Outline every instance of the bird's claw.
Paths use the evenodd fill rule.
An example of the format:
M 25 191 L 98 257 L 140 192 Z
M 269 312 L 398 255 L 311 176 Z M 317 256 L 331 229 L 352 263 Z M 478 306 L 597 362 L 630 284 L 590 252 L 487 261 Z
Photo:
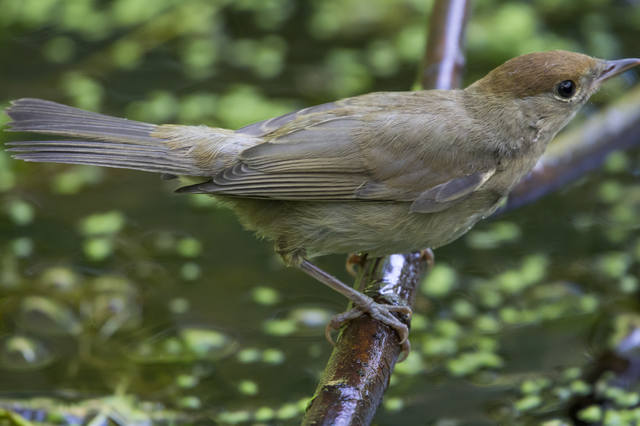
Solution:
M 372 300 L 366 307 L 356 307 L 348 311 L 336 315 L 330 320 L 325 329 L 325 336 L 330 343 L 335 346 L 335 342 L 332 337 L 332 332 L 338 330 L 347 322 L 357 318 L 366 313 L 375 319 L 394 329 L 398 333 L 399 343 L 402 347 L 402 352 L 397 362 L 404 360 L 408 356 L 411 347 L 408 339 L 409 333 L 408 326 L 393 315 L 392 312 L 397 312 L 407 316 L 410 320 L 412 313 L 411 307 L 405 306 L 385 304 L 380 304 Z
M 325 328 L 325 337 L 334 347 L 336 343 L 332 337 L 333 331 L 337 331 L 346 323 L 361 316 L 365 313 L 358 308 L 354 308 L 350 310 L 339 314 L 334 315 L 327 324 Z

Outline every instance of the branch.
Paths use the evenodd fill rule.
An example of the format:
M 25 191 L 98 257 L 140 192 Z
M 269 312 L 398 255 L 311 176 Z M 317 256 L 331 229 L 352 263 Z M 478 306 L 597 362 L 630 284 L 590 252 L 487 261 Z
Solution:
M 379 405 L 400 352 L 396 331 L 366 315 L 350 322 L 343 330 L 325 369 L 303 421 L 304 425 L 351 425 L 370 424 Z M 423 87 L 445 89 L 459 87 L 464 60 L 462 48 L 469 6 L 469 0 L 436 0 L 430 19 L 430 29 L 424 64 Z M 416 289 L 427 269 L 427 261 L 419 252 L 405 255 L 394 255 L 381 259 L 365 259 L 358 281 L 359 288 L 373 297 L 377 302 L 388 303 L 392 300 L 397 304 L 412 307 Z
M 463 47 L 465 30 L 471 2 L 466 0 L 455 0 L 445 1 L 437 0 L 431 13 L 428 38 L 422 69 L 421 86 L 425 89 L 451 89 L 461 87 L 463 69 L 465 64 Z
M 343 331 L 326 367 L 304 420 L 304 425 L 370 424 L 380 403 L 399 353 L 397 337 L 394 331 L 365 315 L 349 324 Z M 548 149 L 530 175 L 514 188 L 506 205 L 496 215 L 534 201 L 546 194 L 563 186 L 601 165 L 609 152 L 640 144 L 640 87 L 601 113 L 590 119 L 582 126 L 561 136 Z M 464 38 L 464 30 L 471 2 L 463 0 L 436 0 L 431 16 L 429 37 L 421 79 L 424 88 L 450 89 L 460 85 L 464 61 L 462 46 Z M 378 301 L 387 301 L 390 294 L 400 304 L 412 306 L 416 287 L 427 269 L 424 261 L 417 253 L 407 255 L 395 255 L 382 259 L 371 259 L 364 264 L 358 283 Z M 386 300 L 381 295 L 388 295 Z
M 370 423 L 382 398 L 400 351 L 396 332 L 368 316 L 362 316 L 350 322 L 343 331 L 325 369 L 313 400 L 305 415 L 303 425 L 329 425 L 342 424 L 366 425 Z M 392 255 L 383 259 L 378 258 L 365 263 L 363 270 L 359 276 L 358 283 L 375 284 L 377 294 L 392 292 L 398 299 L 396 304 L 412 306 L 416 288 L 427 268 L 427 263 L 423 261 L 420 252 L 407 255 Z

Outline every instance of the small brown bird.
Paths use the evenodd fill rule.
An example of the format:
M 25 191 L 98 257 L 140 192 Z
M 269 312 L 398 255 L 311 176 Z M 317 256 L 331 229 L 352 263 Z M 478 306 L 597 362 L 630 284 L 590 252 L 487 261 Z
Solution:
M 315 106 L 235 130 L 199 126 L 157 125 L 106 116 L 38 99 L 18 99 L 7 109 L 13 131 L 54 134 L 75 139 L 13 142 L 7 144 L 14 157 L 27 161 L 85 164 L 133 169 L 176 175 L 203 177 L 205 182 L 181 188 L 177 192 L 208 193 L 226 202 L 236 212 L 245 227 L 275 242 L 275 249 L 287 265 L 297 267 L 349 298 L 356 308 L 337 317 L 340 321 L 366 313 L 398 330 L 401 344 L 408 350 L 408 327 L 390 312 L 411 313 L 409 308 L 377 303 L 313 265 L 308 258 L 331 253 L 366 253 L 377 256 L 443 246 L 464 234 L 477 222 L 493 212 L 512 187 L 532 169 L 548 143 L 600 86 L 603 81 L 639 64 L 640 59 L 603 60 L 572 52 L 552 51 L 529 54 L 511 59 L 465 89 L 372 93 Z

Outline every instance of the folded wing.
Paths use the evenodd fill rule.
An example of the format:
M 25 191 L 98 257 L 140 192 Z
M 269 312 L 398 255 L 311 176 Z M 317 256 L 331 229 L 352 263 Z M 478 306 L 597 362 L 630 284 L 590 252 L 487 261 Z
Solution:
M 400 201 L 413 203 L 411 211 L 422 212 L 439 211 L 465 197 L 482 186 L 496 172 L 488 160 L 480 170 L 465 164 L 458 164 L 449 147 L 443 150 L 441 144 L 434 144 L 431 137 L 447 138 L 448 127 L 437 135 L 413 131 L 425 123 L 424 113 L 419 111 L 400 114 L 393 111 L 398 105 L 378 104 L 366 98 L 372 94 L 302 111 L 248 127 L 238 132 L 258 133 L 266 142 L 244 150 L 235 164 L 204 183 L 181 188 L 180 192 L 206 193 L 253 198 L 306 201 Z M 394 100 L 401 104 L 404 96 L 414 98 L 414 94 L 397 94 Z M 451 146 L 464 142 L 452 139 Z

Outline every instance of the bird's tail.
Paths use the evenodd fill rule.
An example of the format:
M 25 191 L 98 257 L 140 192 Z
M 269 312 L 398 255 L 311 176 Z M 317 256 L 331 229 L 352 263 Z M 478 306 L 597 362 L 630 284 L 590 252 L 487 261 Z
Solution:
M 9 130 L 19 132 L 29 132 L 56 135 L 74 139 L 7 142 L 8 150 L 15 158 L 27 161 L 83 164 L 139 170 L 176 175 L 201 176 L 211 176 L 231 164 L 241 151 L 258 143 L 259 139 L 237 134 L 230 130 L 200 126 L 157 125 L 99 114 L 40 99 L 23 98 L 12 102 L 6 112 L 12 120 L 9 124 Z

